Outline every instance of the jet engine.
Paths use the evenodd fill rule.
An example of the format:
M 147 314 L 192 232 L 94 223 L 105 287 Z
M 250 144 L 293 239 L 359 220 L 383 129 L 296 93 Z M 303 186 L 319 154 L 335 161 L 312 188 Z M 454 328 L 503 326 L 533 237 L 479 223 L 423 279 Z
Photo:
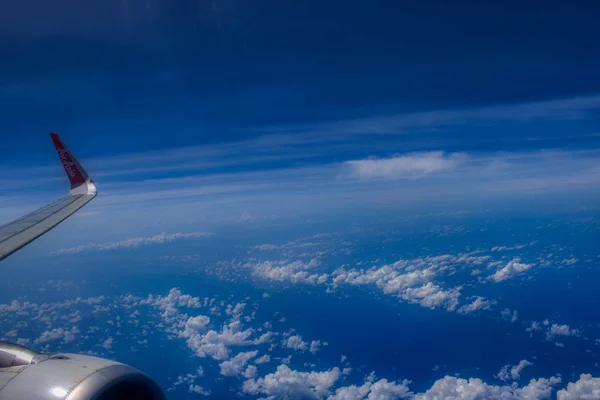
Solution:
M 165 396 L 159 385 L 142 372 L 132 367 L 114 361 L 86 355 L 62 353 L 41 353 L 17 344 L 0 341 L 0 399 L 5 400 L 116 400 L 129 399 L 152 400 L 164 400 Z

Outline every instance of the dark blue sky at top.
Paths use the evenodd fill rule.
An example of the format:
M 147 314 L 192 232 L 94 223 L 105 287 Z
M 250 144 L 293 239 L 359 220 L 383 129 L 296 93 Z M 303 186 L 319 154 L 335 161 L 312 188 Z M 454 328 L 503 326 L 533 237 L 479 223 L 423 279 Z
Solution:
M 113 152 L 116 142 L 124 152 L 232 140 L 258 134 L 247 127 L 332 121 L 384 113 L 396 113 L 514 103 L 589 95 L 600 93 L 600 54 L 597 50 L 599 6 L 593 2 L 567 1 L 289 1 L 109 0 L 93 2 L 28 0 L 0 5 L 0 100 L 3 141 L 17 145 L 51 129 L 85 135 L 86 139 L 75 139 L 80 148 L 94 146 L 99 154 Z

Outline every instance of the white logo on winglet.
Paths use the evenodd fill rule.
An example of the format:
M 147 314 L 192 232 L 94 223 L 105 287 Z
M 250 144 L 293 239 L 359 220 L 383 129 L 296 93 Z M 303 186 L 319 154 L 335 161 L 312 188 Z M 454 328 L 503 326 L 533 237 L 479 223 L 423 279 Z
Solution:
M 67 173 L 71 178 L 75 177 L 76 173 L 73 169 L 74 163 L 70 161 L 68 161 L 68 153 L 66 149 L 57 149 L 60 158 Z

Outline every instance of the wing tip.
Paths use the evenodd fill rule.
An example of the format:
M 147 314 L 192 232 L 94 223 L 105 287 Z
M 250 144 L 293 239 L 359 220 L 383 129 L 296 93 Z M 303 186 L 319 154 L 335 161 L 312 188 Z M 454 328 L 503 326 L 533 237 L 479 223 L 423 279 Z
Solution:
M 71 184 L 71 194 L 93 194 L 97 193 L 96 187 L 91 178 L 83 167 L 67 147 L 57 132 L 50 132 L 50 136 L 57 151 L 60 160 L 63 166 Z

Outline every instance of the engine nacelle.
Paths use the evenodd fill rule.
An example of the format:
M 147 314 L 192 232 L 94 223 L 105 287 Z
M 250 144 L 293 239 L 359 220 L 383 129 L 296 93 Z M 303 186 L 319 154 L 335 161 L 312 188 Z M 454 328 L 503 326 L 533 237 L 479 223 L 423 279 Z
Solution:
M 29 399 L 50 400 L 119 400 L 123 399 L 164 400 L 165 396 L 160 387 L 149 377 L 135 368 L 109 360 L 85 355 L 61 353 L 43 354 L 16 344 L 0 342 L 0 400 L 25 400 Z

